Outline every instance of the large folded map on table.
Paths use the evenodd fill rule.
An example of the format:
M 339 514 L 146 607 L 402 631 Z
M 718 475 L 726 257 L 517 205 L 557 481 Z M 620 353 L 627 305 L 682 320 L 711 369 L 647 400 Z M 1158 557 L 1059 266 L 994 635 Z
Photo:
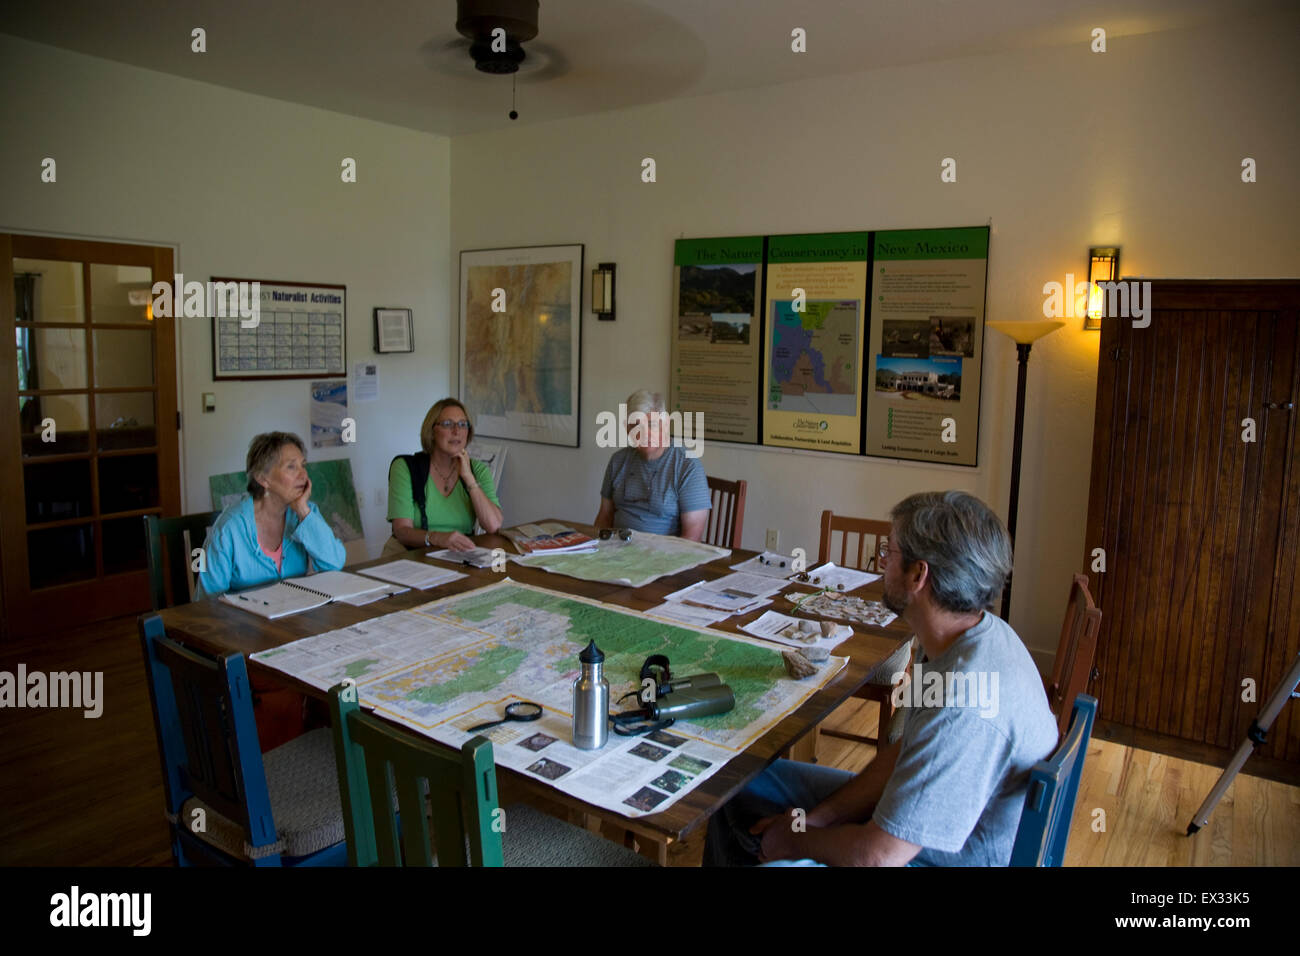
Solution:
M 636 587 L 642 587 L 663 576 L 675 574 L 731 554 L 730 550 L 682 538 L 635 531 L 627 542 L 616 537 L 596 542 L 596 550 L 582 553 L 536 554 L 512 557 L 517 563 L 584 580 Z
M 778 648 L 760 640 L 679 626 L 606 604 L 506 580 L 499 583 L 254 654 L 250 658 L 325 690 L 347 677 L 355 680 L 361 705 L 455 748 L 473 736 L 466 728 L 504 716 L 505 705 L 521 699 L 542 704 L 544 715 L 534 723 L 507 722 L 482 733 L 493 741 L 496 763 L 529 775 L 591 804 L 633 817 L 666 809 L 791 713 L 837 673 L 847 660 L 833 657 L 810 679 L 789 680 Z M 578 652 L 593 638 L 605 655 L 612 702 L 637 687 L 641 664 L 649 654 L 668 654 L 675 674 L 715 672 L 735 690 L 736 706 L 730 712 L 678 723 L 649 736 L 624 738 L 613 735 L 600 751 L 584 751 L 571 747 L 572 685 L 579 672 Z

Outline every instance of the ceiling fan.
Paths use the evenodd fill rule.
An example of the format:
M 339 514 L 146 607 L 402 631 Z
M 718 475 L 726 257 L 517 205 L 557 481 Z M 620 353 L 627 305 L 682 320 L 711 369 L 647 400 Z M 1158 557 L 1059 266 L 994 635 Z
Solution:
M 538 34 L 539 0 L 458 0 L 456 29 L 469 44 L 468 53 L 478 71 L 493 74 L 514 74 L 526 59 L 523 43 L 533 40 Z
M 458 0 L 455 26 L 458 36 L 449 39 L 445 34 L 424 44 L 422 51 L 431 67 L 441 73 L 466 79 L 482 73 L 526 78 L 531 82 L 554 79 L 570 71 L 568 61 L 557 49 L 535 39 L 538 34 L 539 0 Z M 518 117 L 512 108 L 511 119 Z

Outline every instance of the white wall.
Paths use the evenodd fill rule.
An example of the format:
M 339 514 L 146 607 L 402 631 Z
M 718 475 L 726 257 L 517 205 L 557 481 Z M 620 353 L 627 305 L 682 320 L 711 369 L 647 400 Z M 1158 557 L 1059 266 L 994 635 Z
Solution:
M 640 386 L 668 389 L 673 239 L 688 237 L 992 224 L 987 315 L 990 319 L 1042 319 L 1043 283 L 1085 272 L 1088 246 L 1120 244 L 1125 274 L 1167 277 L 1285 277 L 1299 274 L 1296 88 L 1292 19 L 1111 40 L 1107 54 L 1089 53 L 1085 37 L 1072 47 L 936 63 L 675 102 L 452 139 L 452 249 L 583 242 L 587 261 L 618 263 L 618 321 L 609 324 L 584 316 L 580 449 L 513 442 L 502 492 L 506 523 L 551 516 L 591 520 L 608 451 L 595 447 L 595 416 Z M 1012 622 L 1043 663 L 1055 650 L 1069 577 L 1084 561 L 1098 339 L 1075 321 L 1032 349 Z M 880 517 L 909 492 L 948 488 L 969 489 L 1006 515 L 1015 389 L 1015 348 L 991 330 L 987 335 L 978 469 L 796 453 L 710 443 L 703 457 L 708 473 L 751 481 L 743 544 L 761 548 L 766 527 L 779 528 L 782 546 L 816 550 L 820 509 Z M 958 159 L 958 182 L 941 184 L 938 165 L 944 156 Z M 1239 181 L 1243 156 L 1258 160 L 1259 183 Z M 641 159 L 657 161 L 658 183 L 640 182 Z
M 418 427 L 429 405 L 448 391 L 450 367 L 444 344 L 449 334 L 449 140 L 441 137 L 277 101 L 0 36 L 0 85 L 7 93 L 5 147 L 0 153 L 0 229 L 176 246 L 178 271 L 203 282 L 213 275 L 347 285 L 347 360 L 378 359 L 381 377 L 381 401 L 349 406 L 358 424 L 356 447 L 307 451 L 310 460 L 349 456 L 364 504 L 362 515 L 369 553 L 376 553 L 389 533 L 384 511 L 387 465 L 392 455 L 418 449 Z M 209 508 L 208 475 L 242 469 L 248 441 L 256 432 L 279 428 L 298 432 L 310 444 L 308 383 L 304 380 L 212 383 L 210 321 L 178 318 L 184 508 L 190 512 Z M 416 354 L 378 357 L 371 351 L 373 307 L 411 306 L 416 320 Z M 342 184 L 339 165 L 344 156 L 357 159 L 357 183 Z M 56 158 L 58 181 L 40 183 L 41 160 Z M 216 393 L 216 412 L 202 413 L 201 392 Z

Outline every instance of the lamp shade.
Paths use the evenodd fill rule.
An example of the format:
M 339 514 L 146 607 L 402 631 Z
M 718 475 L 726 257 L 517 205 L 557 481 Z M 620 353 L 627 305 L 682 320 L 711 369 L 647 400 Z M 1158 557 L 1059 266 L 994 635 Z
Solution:
M 1042 337 L 1064 326 L 1065 322 L 1054 320 L 1036 320 L 1026 321 L 1004 320 L 993 320 L 985 323 L 990 327 L 1008 336 L 1019 344 L 1030 344 Z

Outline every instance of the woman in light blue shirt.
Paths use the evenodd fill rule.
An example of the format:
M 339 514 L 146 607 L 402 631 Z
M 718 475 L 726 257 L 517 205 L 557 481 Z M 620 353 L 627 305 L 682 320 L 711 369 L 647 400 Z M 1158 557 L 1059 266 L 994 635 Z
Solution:
M 211 596 L 308 573 L 308 558 L 314 571 L 335 570 L 344 566 L 345 549 L 310 498 L 311 482 L 305 468 L 305 451 L 301 438 L 289 432 L 271 432 L 257 435 L 250 444 L 246 461 L 248 493 L 226 508 L 216 521 L 204 547 L 206 569 L 198 575 L 202 595 Z

